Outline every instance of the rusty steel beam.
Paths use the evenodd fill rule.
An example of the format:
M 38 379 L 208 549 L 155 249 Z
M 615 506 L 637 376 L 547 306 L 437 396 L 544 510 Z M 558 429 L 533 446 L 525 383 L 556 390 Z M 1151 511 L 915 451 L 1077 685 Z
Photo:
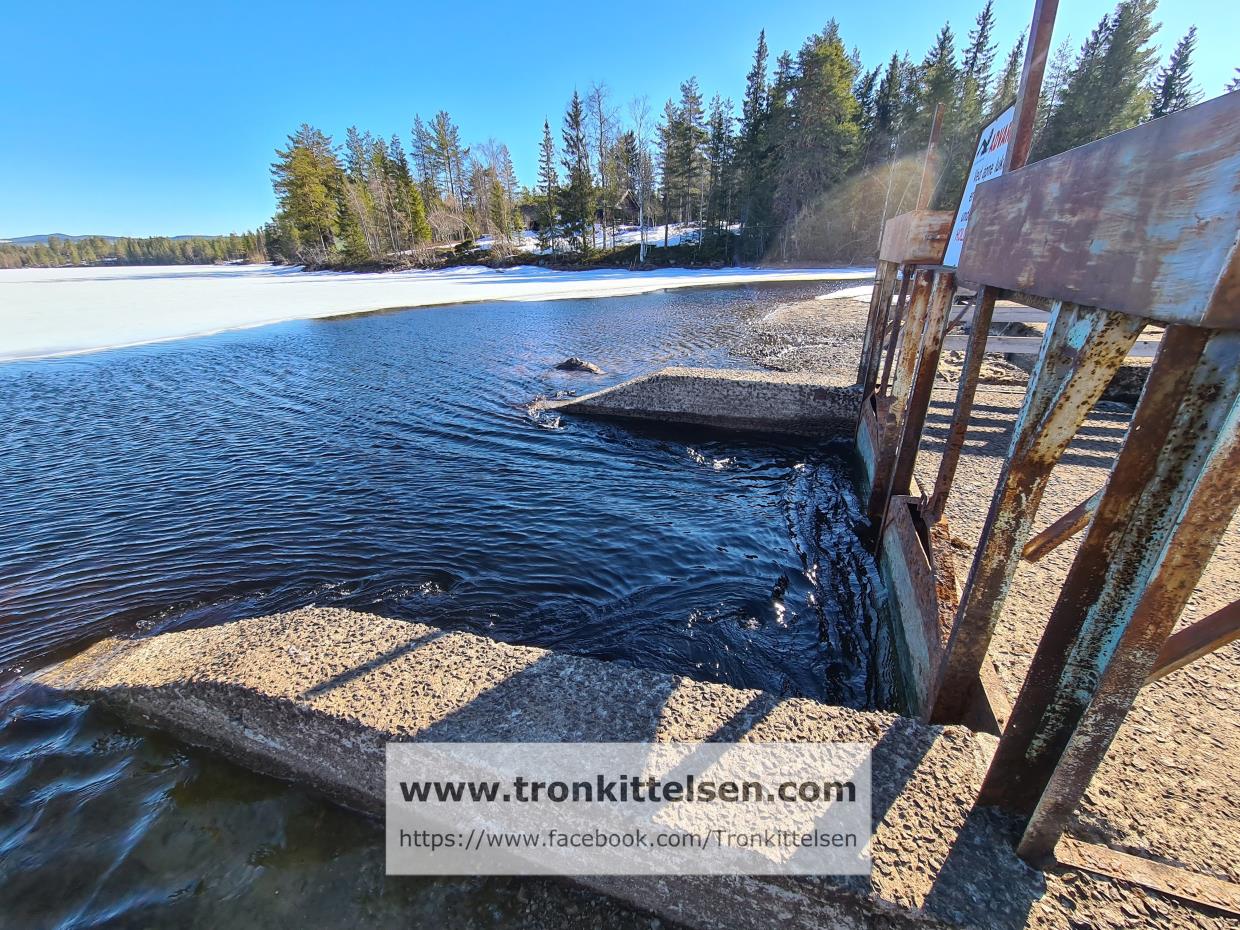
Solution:
M 877 265 L 874 288 L 872 294 L 857 379 L 863 393 L 866 397 L 873 388 L 873 382 L 877 374 L 879 357 L 889 315 L 891 300 L 899 268 L 895 263 L 880 260 Z
M 1157 658 L 1153 669 L 1147 677 L 1146 684 L 1155 681 L 1240 638 L 1240 601 L 1236 601 L 1186 628 L 1171 635 L 1164 644 Z
M 1021 168 L 1027 163 L 1033 137 L 1034 124 L 1058 6 L 1058 0 L 1036 0 L 1032 17 L 1013 121 L 1013 134 L 1004 165 L 1005 173 Z
M 1113 850 L 1099 845 L 1083 843 L 1065 836 L 1056 848 L 1055 859 L 1061 865 L 1081 869 L 1125 882 L 1137 884 L 1160 893 L 1226 912 L 1240 918 L 1240 885 L 1179 867 Z
M 1170 632 L 1199 581 L 1240 502 L 1240 332 L 1212 333 L 1172 416 L 1166 442 L 1134 432 L 1117 461 L 1115 479 L 1127 459 L 1138 463 L 1124 469 L 1144 473 L 1143 461 L 1151 456 L 1144 446 L 1156 444 L 1156 464 L 1136 499 L 1130 497 L 1133 489 L 1112 479 L 1085 541 L 1105 535 L 1107 566 L 1101 585 L 1082 585 L 1079 578 L 1088 572 L 1079 555 L 1054 613 L 1048 635 L 1050 650 L 1040 650 L 990 770 L 1006 763 L 1024 795 L 1041 788 L 1017 852 L 1030 861 L 1043 861 L 1052 851 L 1137 695 L 1153 668 Z M 1158 395 L 1180 382 L 1170 351 L 1163 372 L 1152 371 L 1141 403 L 1148 413 L 1166 405 Z M 1062 670 L 1045 702 L 1038 689 L 1055 667 Z M 1173 331 L 1169 329 L 1167 342 L 1190 346 Z M 1127 503 L 1129 512 L 1117 520 L 1113 508 Z M 1027 725 L 1040 702 L 1045 709 L 1039 720 Z M 1087 597 L 1073 599 L 1073 588 Z M 1076 634 L 1063 643 L 1065 631 Z
M 958 386 L 954 413 L 932 493 L 925 510 L 927 523 L 934 524 L 942 517 L 964 444 L 986 349 L 987 336 L 994 310 L 997 293 L 995 288 L 984 287 L 977 295 Z
M 925 271 L 931 282 L 923 334 L 919 344 L 890 479 L 888 483 L 888 494 L 906 494 L 911 486 L 917 453 L 921 441 L 950 311 L 955 295 L 955 275 L 950 271 Z M 881 513 L 886 514 L 885 501 Z
M 1063 676 L 1081 635 L 1088 625 L 1090 611 L 1112 583 L 1109 579 L 1118 568 L 1117 551 L 1132 520 L 1159 488 L 1157 480 L 1166 449 L 1175 447 L 1177 415 L 1194 383 L 1209 333 L 1193 327 L 1171 327 L 1164 348 L 1151 371 L 1122 448 L 1087 533 L 1078 550 L 1014 706 L 1014 710 L 979 795 L 979 803 L 998 805 L 1027 816 L 1033 809 L 1082 709 L 1061 694 Z M 1052 705 L 1065 705 L 1060 726 L 1050 729 L 1045 718 Z M 1166 516 L 1170 500 L 1159 500 L 1156 515 Z M 1144 519 L 1152 533 L 1159 529 L 1152 513 Z
M 1085 528 L 1088 524 L 1103 494 L 1101 489 L 1077 505 L 1028 541 L 1023 548 L 1022 557 L 1025 561 L 1036 562 Z
M 932 276 L 930 272 L 918 272 L 913 279 L 907 313 L 898 343 L 890 401 L 884 416 L 880 421 L 880 448 L 876 456 L 876 464 L 867 511 L 872 523 L 881 530 L 882 520 L 891 489 L 895 456 L 899 436 L 903 429 L 904 420 L 929 304 Z
M 1140 319 L 1073 304 L 1056 303 L 1044 337 L 1043 350 L 1036 363 L 968 577 L 937 686 L 932 721 L 946 723 L 963 719 L 978 675 L 1051 471 L 1124 358 L 1145 323 Z

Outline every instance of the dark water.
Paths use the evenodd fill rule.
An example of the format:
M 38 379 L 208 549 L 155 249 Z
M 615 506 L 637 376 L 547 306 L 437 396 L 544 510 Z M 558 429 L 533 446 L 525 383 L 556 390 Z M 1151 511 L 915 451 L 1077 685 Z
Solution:
M 852 529 L 857 517 L 851 461 L 842 446 L 793 447 L 673 429 L 660 431 L 575 419 L 534 419 L 529 401 L 566 390 L 590 390 L 669 363 L 744 364 L 748 320 L 790 292 L 768 289 L 674 292 L 630 298 L 475 305 L 300 323 L 83 357 L 0 366 L 0 510 L 6 527 L 0 539 L 0 667 L 117 630 L 158 630 L 256 615 L 311 603 L 340 605 L 740 685 L 863 707 L 881 702 L 869 673 L 871 633 L 863 599 L 870 564 Z M 596 361 L 609 373 L 603 377 L 557 372 L 552 365 L 572 353 Z
M 893 700 L 869 602 L 875 575 L 854 531 L 859 519 L 851 454 L 844 445 L 805 446 L 529 414 L 534 397 L 591 390 L 670 363 L 750 367 L 750 326 L 777 302 L 821 291 L 821 286 L 692 291 L 600 300 L 466 306 L 297 323 L 90 356 L 0 366 L 0 673 L 28 668 L 115 630 L 137 634 L 251 616 L 313 603 L 347 606 L 692 676 L 856 706 L 885 706 Z M 305 795 L 81 706 L 27 690 L 0 677 L 0 910 L 1 926 L 285 925 L 291 914 L 308 926 L 543 926 L 551 915 L 579 914 L 581 926 L 648 926 L 650 921 L 557 884 L 514 881 L 384 879 L 378 828 Z M 603 377 L 555 372 L 553 364 L 571 353 L 593 360 L 609 372 Z

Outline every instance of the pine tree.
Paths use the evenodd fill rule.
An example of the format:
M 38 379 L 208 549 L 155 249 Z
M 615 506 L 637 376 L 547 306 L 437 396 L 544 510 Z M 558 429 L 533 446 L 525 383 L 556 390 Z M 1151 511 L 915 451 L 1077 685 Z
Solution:
M 594 217 L 595 196 L 583 106 L 579 95 L 575 90 L 564 118 L 562 137 L 564 148 L 562 162 L 566 175 L 566 182 L 560 193 L 560 214 L 573 248 L 584 257 L 590 255 L 592 235 L 588 232 L 592 226 Z
M 1149 117 L 1154 119 L 1174 113 L 1192 106 L 1200 100 L 1201 94 L 1193 85 L 1191 73 L 1191 57 L 1196 43 L 1196 27 L 1192 26 L 1174 48 L 1167 66 L 1158 73 L 1153 92 L 1154 98 Z
M 1236 76 L 1226 85 L 1225 90 L 1227 92 L 1232 92 L 1240 90 L 1240 68 L 1236 68 Z
M 1050 115 L 1061 102 L 1063 93 L 1072 69 L 1073 56 L 1070 38 L 1065 38 L 1056 49 L 1047 68 L 1038 104 L 1034 125 L 1034 140 L 1040 139 Z
M 556 224 L 559 181 L 555 164 L 556 155 L 553 137 L 547 119 L 544 123 L 543 138 L 540 147 L 538 185 L 538 236 L 540 248 L 545 250 L 553 247 L 557 236 Z
M 276 160 L 271 167 L 274 187 L 281 210 L 297 233 L 298 258 L 302 258 L 301 250 L 308 245 L 312 251 L 305 256 L 317 261 L 324 261 L 335 248 L 335 236 L 339 229 L 339 196 L 343 180 L 343 174 L 329 136 L 305 123 L 289 139 L 287 148 L 276 151 Z
M 955 58 L 954 33 L 946 22 L 939 32 L 921 67 L 922 91 L 920 98 L 918 120 L 916 130 L 920 146 L 924 146 L 928 140 L 934 114 L 938 104 L 943 103 L 948 114 L 955 111 L 960 79 L 960 71 Z

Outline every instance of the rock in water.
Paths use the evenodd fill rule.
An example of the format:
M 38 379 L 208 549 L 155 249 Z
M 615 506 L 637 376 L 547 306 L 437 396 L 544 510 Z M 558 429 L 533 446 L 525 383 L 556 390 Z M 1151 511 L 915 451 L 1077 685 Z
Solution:
M 555 365 L 556 369 L 567 371 L 582 371 L 597 374 L 602 374 L 604 370 L 592 363 L 575 356 L 573 356 Z

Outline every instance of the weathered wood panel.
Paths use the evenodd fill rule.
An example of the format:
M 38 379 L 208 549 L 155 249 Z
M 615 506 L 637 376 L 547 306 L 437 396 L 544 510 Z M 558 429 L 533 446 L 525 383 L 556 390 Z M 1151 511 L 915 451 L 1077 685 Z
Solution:
M 1240 93 L 1233 93 L 1037 163 L 978 186 L 958 271 L 961 282 L 987 284 L 1169 322 L 1182 322 L 1226 329 L 1240 328 Z
M 879 252 L 880 260 L 904 264 L 941 264 L 954 216 L 950 211 L 916 210 L 895 216 L 885 222 Z

